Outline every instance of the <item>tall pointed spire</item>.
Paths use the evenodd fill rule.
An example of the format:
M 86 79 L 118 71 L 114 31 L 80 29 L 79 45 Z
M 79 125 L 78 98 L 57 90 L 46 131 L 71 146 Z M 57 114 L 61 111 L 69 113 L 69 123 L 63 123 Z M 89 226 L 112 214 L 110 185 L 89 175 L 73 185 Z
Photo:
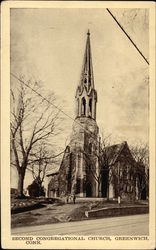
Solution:
M 94 118 L 92 119 L 96 120 L 96 109 L 97 97 L 97 93 L 95 89 L 94 88 L 94 83 L 93 70 L 91 52 L 90 37 L 90 33 L 88 29 L 87 36 L 86 45 L 84 57 L 83 62 L 82 70 L 80 80 L 80 82 L 77 88 L 75 99 L 76 97 L 76 101 L 77 103 L 76 106 L 77 106 L 76 117 L 83 117 Z
M 92 60 L 91 51 L 90 36 L 90 32 L 88 29 L 87 36 L 86 45 L 84 57 L 82 69 L 80 83 L 81 88 L 82 88 L 86 87 L 87 92 L 91 91 L 90 90 L 90 89 L 94 89 L 94 82 L 93 71 Z

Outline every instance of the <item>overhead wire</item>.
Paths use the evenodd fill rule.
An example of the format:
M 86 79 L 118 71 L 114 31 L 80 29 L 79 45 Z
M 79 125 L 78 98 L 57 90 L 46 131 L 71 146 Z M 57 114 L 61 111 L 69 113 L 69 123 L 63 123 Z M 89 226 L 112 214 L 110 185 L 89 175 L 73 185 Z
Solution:
M 134 42 L 132 39 L 125 30 L 114 15 L 113 14 L 107 7 L 106 9 L 108 12 L 112 17 L 118 25 L 120 28 L 124 33 L 136 49 L 148 65 L 149 65 L 149 61 L 147 59 L 143 54 L 138 47 Z

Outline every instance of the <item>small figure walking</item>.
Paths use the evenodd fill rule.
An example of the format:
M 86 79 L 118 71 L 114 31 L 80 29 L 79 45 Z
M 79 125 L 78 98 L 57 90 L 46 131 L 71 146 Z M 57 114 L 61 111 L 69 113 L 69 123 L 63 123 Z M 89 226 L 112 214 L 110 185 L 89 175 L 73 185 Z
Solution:
M 76 197 L 74 193 L 73 198 L 73 202 L 75 205 L 76 199 Z

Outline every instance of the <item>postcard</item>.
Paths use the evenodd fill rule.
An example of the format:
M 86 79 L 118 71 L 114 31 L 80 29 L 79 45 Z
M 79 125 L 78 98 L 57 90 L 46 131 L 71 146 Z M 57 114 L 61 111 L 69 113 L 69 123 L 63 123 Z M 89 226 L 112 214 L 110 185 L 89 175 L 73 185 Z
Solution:
M 2 4 L 2 31 L 2 62 L 1 72 L 2 76 L 1 93 L 2 106 L 1 133 L 1 155 L 2 211 L 1 215 L 2 241 L 2 247 L 6 249 L 155 249 L 155 243 L 155 7 L 154 2 L 114 1 L 5 1 Z

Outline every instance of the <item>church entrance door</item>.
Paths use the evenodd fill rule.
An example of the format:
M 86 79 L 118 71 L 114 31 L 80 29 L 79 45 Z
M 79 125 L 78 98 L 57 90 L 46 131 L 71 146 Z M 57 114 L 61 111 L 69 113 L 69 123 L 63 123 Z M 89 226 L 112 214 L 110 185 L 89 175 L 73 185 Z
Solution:
M 91 183 L 87 183 L 86 188 L 86 197 L 92 197 L 92 188 Z

